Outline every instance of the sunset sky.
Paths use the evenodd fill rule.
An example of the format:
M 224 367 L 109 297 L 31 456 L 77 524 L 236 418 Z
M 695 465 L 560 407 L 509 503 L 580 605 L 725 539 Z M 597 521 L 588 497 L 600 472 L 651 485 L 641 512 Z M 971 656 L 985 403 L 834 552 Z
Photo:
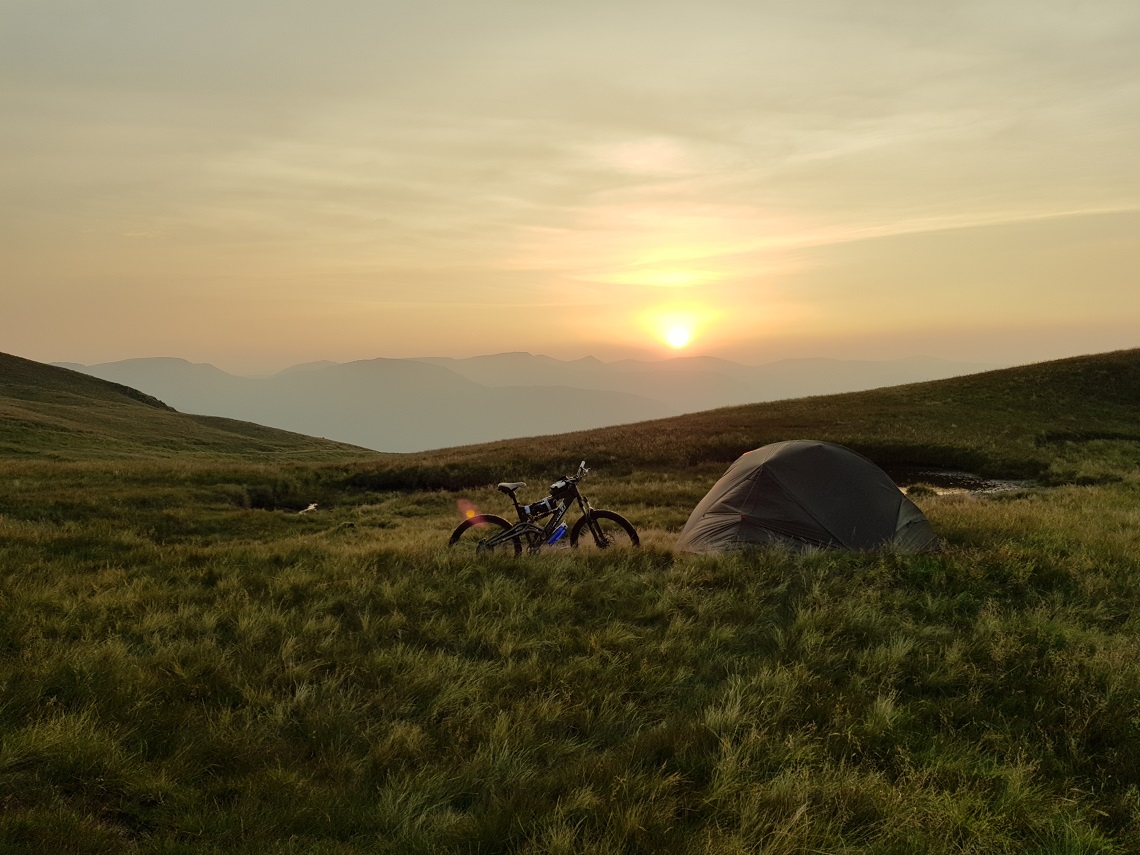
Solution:
M 301 361 L 528 351 L 566 358 L 710 354 L 753 363 L 788 357 L 890 358 L 923 355 L 1007 364 L 1140 345 L 1140 10 L 1138 2 L 688 2 L 489 0 L 478 2 L 220 2 L 0 0 L 0 350 L 43 361 L 96 362 L 168 354 L 244 372 L 270 371 Z

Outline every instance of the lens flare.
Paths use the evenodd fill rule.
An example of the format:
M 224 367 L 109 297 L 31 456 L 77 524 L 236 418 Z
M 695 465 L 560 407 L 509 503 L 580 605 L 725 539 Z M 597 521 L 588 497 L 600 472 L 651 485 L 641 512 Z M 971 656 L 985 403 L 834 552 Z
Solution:
M 467 519 L 471 519 L 478 515 L 478 509 L 473 503 L 466 499 L 459 499 L 457 503 L 457 508 L 460 516 Z

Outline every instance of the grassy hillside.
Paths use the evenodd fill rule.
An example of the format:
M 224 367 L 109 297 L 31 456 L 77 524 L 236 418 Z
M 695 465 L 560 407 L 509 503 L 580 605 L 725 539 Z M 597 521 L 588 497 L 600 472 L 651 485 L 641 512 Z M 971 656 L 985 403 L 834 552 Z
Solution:
M 230 459 L 302 459 L 307 461 L 378 457 L 374 452 L 239 421 L 183 414 L 136 390 L 71 371 L 0 353 L 0 456 L 68 460 L 174 457 L 205 460 Z
M 0 407 L 24 407 L 37 428 L 56 413 L 55 437 L 74 459 L 53 460 L 54 444 L 4 426 L 0 489 L 0 852 L 261 853 L 1119 853 L 1140 852 L 1140 478 L 1136 351 L 877 392 L 727 410 L 607 431 L 356 463 L 316 442 L 314 457 L 252 454 L 234 434 L 213 433 L 217 456 L 163 430 L 187 418 L 103 385 L 5 392 Z M 916 495 L 947 547 L 937 555 L 760 552 L 733 556 L 678 557 L 669 548 L 688 511 L 738 448 L 794 435 L 834 439 L 891 459 L 1045 474 L 1047 484 L 995 495 Z M 443 547 L 463 499 L 500 512 L 505 500 L 486 484 L 520 474 L 542 485 L 584 456 L 595 465 L 586 492 L 629 516 L 643 534 L 643 550 L 603 554 L 556 549 L 519 558 L 454 556 Z M 97 409 L 96 436 L 67 437 L 67 418 L 79 419 Z
M 829 440 L 854 448 L 887 468 L 904 464 L 968 469 L 992 477 L 1040 476 L 1048 473 L 1065 443 L 1105 439 L 1140 440 L 1140 350 L 1128 350 L 871 391 L 734 407 L 631 425 L 525 440 L 514 440 L 390 458 L 358 468 L 358 483 L 384 487 L 452 488 L 477 485 L 502 478 L 533 478 L 564 469 L 582 457 L 602 470 L 627 474 L 635 470 L 683 470 L 703 466 L 719 470 L 744 452 L 771 442 L 794 438 Z M 1065 479 L 1066 472 L 1054 472 L 1052 477 Z

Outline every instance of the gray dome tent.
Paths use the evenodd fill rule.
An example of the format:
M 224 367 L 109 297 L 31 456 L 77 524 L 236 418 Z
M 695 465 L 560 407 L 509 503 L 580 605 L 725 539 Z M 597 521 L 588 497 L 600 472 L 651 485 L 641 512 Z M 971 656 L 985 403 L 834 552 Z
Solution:
M 867 549 L 886 547 L 909 553 L 936 549 L 939 542 L 927 519 L 876 464 L 849 449 L 831 443 L 797 440 L 768 445 L 740 456 L 694 509 L 678 540 L 677 550 L 696 552 L 719 551 L 753 545 L 786 544 L 798 549 L 809 546 Z

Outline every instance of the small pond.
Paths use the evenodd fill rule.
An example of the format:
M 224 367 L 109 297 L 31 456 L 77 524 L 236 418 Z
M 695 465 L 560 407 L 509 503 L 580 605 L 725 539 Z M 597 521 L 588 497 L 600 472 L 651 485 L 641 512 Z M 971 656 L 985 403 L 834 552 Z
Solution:
M 915 484 L 927 484 L 939 495 L 954 494 L 992 494 L 1024 489 L 1034 484 L 1032 480 L 987 479 L 973 473 L 963 471 L 917 466 L 913 467 L 896 467 L 887 470 L 891 478 L 903 490 Z

